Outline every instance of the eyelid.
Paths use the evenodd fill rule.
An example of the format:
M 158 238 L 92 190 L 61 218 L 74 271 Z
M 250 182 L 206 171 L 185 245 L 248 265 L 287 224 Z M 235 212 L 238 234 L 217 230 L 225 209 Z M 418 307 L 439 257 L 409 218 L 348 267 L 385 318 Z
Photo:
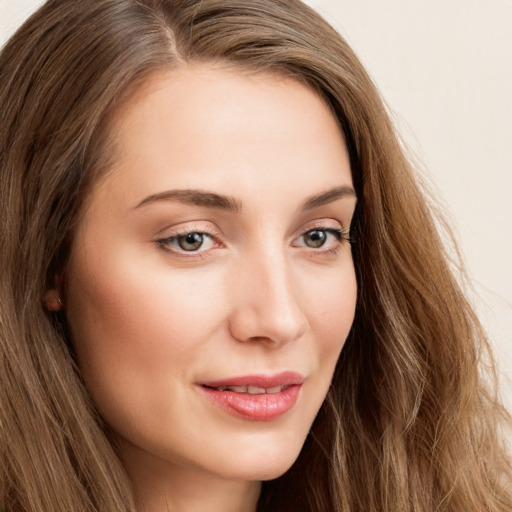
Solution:
M 346 234 L 347 234 L 346 230 L 335 228 L 319 227 L 306 230 L 302 234 L 295 238 L 292 244 L 297 247 L 305 247 L 312 250 L 318 252 L 326 249 L 322 246 L 317 248 L 313 247 L 309 247 L 305 244 L 296 244 L 297 240 L 299 240 L 303 238 L 310 233 L 317 231 L 321 231 L 335 237 L 340 244 L 347 240 Z
M 193 232 L 199 232 L 208 234 L 214 237 L 222 236 L 220 229 L 215 224 L 208 220 L 200 220 L 192 219 L 189 221 L 180 222 L 174 225 L 169 225 L 159 230 L 155 235 L 157 237 L 163 239 L 169 238 L 175 236 L 181 236 Z
M 346 227 L 341 221 L 335 219 L 329 218 L 324 219 L 318 219 L 308 223 L 304 224 L 297 232 L 294 238 L 300 237 L 309 232 L 316 229 L 321 230 L 328 230 L 330 229 L 339 231 L 347 235 L 350 230 L 350 226 Z
M 342 247 L 353 242 L 350 236 L 350 221 L 348 227 L 339 218 L 327 216 L 329 217 L 318 218 L 304 224 L 297 230 L 295 235 L 292 240 L 291 245 L 301 251 L 305 256 L 312 257 L 326 257 L 336 255 Z M 315 230 L 327 232 L 327 238 L 325 244 L 318 247 L 313 247 L 307 244 L 305 238 L 307 234 Z M 333 241 L 332 237 L 336 238 Z
M 163 250 L 172 255 L 183 258 L 204 258 L 211 249 L 222 246 L 222 242 L 220 238 L 221 232 L 210 224 L 195 221 L 188 224 L 180 225 L 173 229 L 169 227 L 159 232 L 166 232 L 164 236 L 159 236 L 154 242 Z M 175 247 L 171 246 L 170 242 L 191 233 L 196 233 L 203 234 L 212 239 L 214 246 L 204 250 L 188 251 Z
M 165 228 L 158 233 L 166 232 L 164 236 L 159 236 L 155 241 L 160 248 L 170 254 L 179 258 L 190 259 L 203 259 L 211 255 L 212 249 L 219 248 L 224 246 L 222 232 L 208 221 L 192 221 L 194 222 L 180 224 L 174 228 Z M 291 246 L 302 249 L 307 252 L 318 255 L 333 253 L 339 249 L 346 242 L 353 243 L 349 236 L 350 228 L 345 228 L 343 224 L 338 220 L 330 218 L 320 219 L 307 223 L 297 230 L 291 242 Z M 213 246 L 202 250 L 201 249 L 188 251 L 175 246 L 173 242 L 180 237 L 185 236 L 192 233 L 198 233 L 203 234 L 212 239 Z M 308 246 L 304 243 L 296 243 L 308 233 L 315 230 L 324 231 L 337 238 L 337 242 L 333 248 L 333 242 L 327 244 L 327 247 L 321 246 L 317 248 Z

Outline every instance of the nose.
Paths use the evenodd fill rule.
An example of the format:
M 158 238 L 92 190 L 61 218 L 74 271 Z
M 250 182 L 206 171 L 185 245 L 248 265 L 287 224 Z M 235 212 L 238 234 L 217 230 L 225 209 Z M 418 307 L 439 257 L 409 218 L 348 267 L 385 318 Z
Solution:
M 280 345 L 300 339 L 307 330 L 307 318 L 301 306 L 301 296 L 298 284 L 293 277 L 293 273 L 284 255 L 274 254 L 261 254 L 250 259 L 246 259 L 231 275 L 232 307 L 229 319 L 229 327 L 232 337 L 241 342 L 262 342 L 272 345 Z

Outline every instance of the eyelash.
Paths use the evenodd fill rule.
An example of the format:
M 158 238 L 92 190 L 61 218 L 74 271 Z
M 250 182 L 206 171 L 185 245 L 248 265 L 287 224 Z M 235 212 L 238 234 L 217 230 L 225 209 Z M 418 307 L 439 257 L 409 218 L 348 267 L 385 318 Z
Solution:
M 221 244 L 218 241 L 220 233 L 213 231 L 208 231 L 203 228 L 199 229 L 195 229 L 191 228 L 175 233 L 168 237 L 157 240 L 157 244 L 162 248 L 167 251 L 184 258 L 203 258 L 206 250 L 200 251 L 188 251 L 178 248 L 172 248 L 173 244 L 178 242 L 179 239 L 193 234 L 198 234 L 210 238 L 212 242 L 218 246 Z
M 183 258 L 204 258 L 210 249 L 200 250 L 192 250 L 188 251 L 182 248 L 171 247 L 175 244 L 179 243 L 179 239 L 186 236 L 197 234 L 203 236 L 203 243 L 197 248 L 199 249 L 203 246 L 205 234 L 210 239 L 212 243 L 218 247 L 222 244 L 218 241 L 219 233 L 202 229 L 189 229 L 181 231 L 164 238 L 157 240 L 157 244 L 163 249 L 176 255 Z M 317 248 L 309 247 L 304 244 L 296 245 L 291 244 L 295 247 L 304 247 L 311 250 L 312 255 L 333 255 L 337 253 L 344 243 L 352 244 L 353 241 L 350 237 L 350 233 L 348 228 L 337 228 L 318 226 L 313 226 L 306 230 L 298 237 L 293 241 L 304 239 L 305 236 L 316 231 L 323 232 L 335 237 L 337 241 L 335 246 L 328 249 L 321 249 L 327 242 Z

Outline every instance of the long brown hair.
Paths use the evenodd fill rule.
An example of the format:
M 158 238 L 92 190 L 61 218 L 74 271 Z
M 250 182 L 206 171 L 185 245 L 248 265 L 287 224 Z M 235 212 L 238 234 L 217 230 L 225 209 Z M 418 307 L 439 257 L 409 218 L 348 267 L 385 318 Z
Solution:
M 263 485 L 258 511 L 390 511 L 512 511 L 512 469 L 498 434 L 508 417 L 497 401 L 488 380 L 478 373 L 483 361 L 492 369 L 489 347 L 482 330 L 450 268 L 450 259 L 436 230 L 436 224 L 375 87 L 347 43 L 311 9 L 296 0 L 50 0 L 28 20 L 7 44 L 0 55 L 0 205 L 2 216 L 0 251 L 1 432 L 0 503 L 1 511 L 112 511 L 135 510 L 130 484 L 80 379 L 63 313 L 49 313 L 42 299 L 65 269 L 70 246 L 90 185 L 108 165 L 108 120 L 113 111 L 146 76 L 159 69 L 177 66 L 184 61 L 219 61 L 258 71 L 279 71 L 307 83 L 327 101 L 345 137 L 359 201 L 351 233 L 359 290 L 355 322 L 340 358 L 330 391 L 296 463 L 284 476 Z

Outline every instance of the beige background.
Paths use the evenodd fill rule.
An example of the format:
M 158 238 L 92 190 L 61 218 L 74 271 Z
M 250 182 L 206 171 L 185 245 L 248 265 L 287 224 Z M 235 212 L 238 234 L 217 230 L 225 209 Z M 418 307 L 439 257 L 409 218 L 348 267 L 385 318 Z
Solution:
M 512 406 L 512 174 L 512 0 L 309 0 L 351 43 L 381 90 L 406 142 L 425 165 L 437 193 L 448 210 L 462 247 L 474 288 L 472 297 L 492 338 L 502 373 L 502 397 Z M 41 2 L 36 0 L 0 0 L 0 43 L 4 42 L 15 29 Z

